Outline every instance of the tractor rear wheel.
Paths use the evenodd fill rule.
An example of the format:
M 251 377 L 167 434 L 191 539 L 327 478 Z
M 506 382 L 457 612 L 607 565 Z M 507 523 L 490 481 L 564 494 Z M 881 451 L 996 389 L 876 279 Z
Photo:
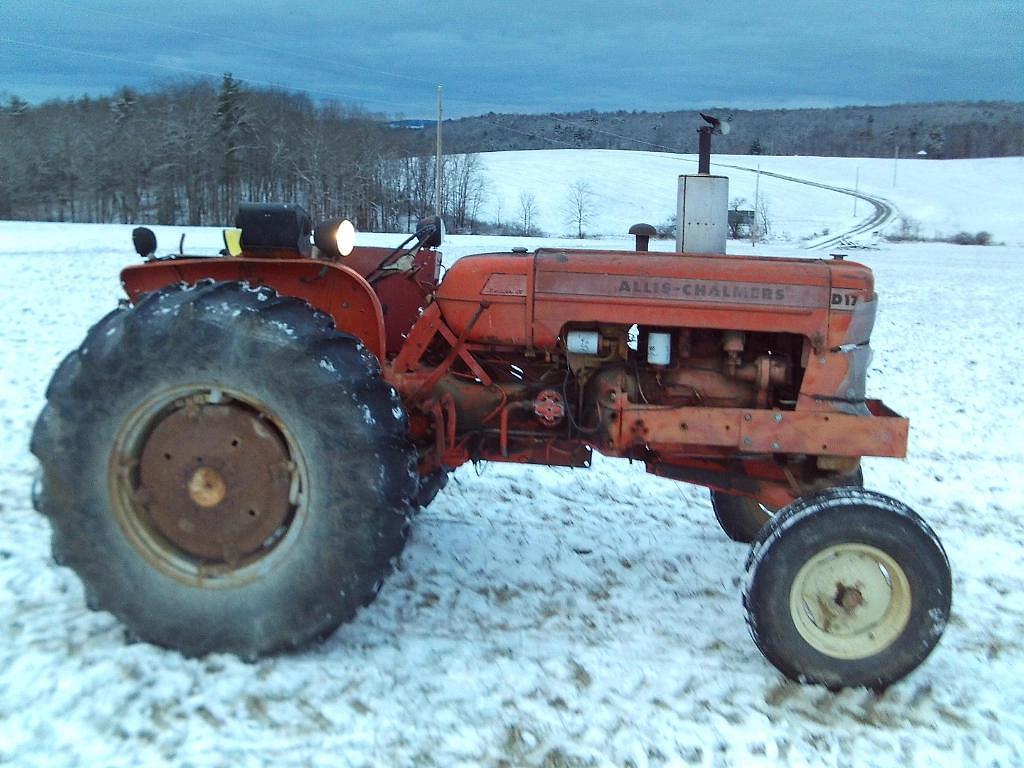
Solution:
M 140 638 L 193 656 L 221 650 L 249 658 L 302 644 L 328 634 L 373 597 L 404 542 L 410 503 L 416 492 L 415 468 L 402 405 L 395 391 L 381 379 L 376 359 L 354 338 L 336 331 L 330 319 L 301 301 L 240 283 L 205 283 L 195 287 L 171 286 L 146 295 L 134 307 L 115 310 L 91 329 L 83 345 L 64 360 L 49 385 L 47 405 L 36 424 L 31 447 L 42 464 L 42 486 L 35 505 L 52 522 L 54 559 L 73 568 L 83 581 L 90 606 L 112 612 Z
M 777 511 L 762 504 L 756 499 L 712 490 L 711 495 L 712 506 L 719 525 L 730 539 L 743 543 L 751 543 Z M 839 478 L 834 487 L 863 487 L 863 471 L 859 467 L 855 472 Z
M 712 507 L 719 525 L 729 538 L 736 542 L 751 543 L 761 529 L 772 517 L 774 510 L 762 504 L 757 499 L 711 490 Z
M 952 584 L 949 564 L 944 550 L 930 527 L 903 503 L 878 493 L 852 488 L 834 488 L 813 496 L 802 497 L 786 507 L 759 533 L 747 561 L 748 580 L 744 598 L 749 630 L 760 651 L 784 674 L 794 680 L 822 685 L 832 689 L 864 687 L 880 690 L 904 677 L 926 658 L 941 637 L 950 613 Z

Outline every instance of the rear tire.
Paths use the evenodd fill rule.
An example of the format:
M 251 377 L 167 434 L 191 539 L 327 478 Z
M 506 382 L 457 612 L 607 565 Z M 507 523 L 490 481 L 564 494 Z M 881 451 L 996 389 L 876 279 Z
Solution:
M 331 319 L 298 300 L 241 283 L 206 283 L 190 288 L 174 285 L 146 295 L 134 307 L 115 310 L 91 329 L 83 345 L 64 360 L 49 385 L 47 405 L 33 430 L 32 449 L 43 467 L 36 507 L 52 521 L 54 558 L 74 569 L 83 582 L 90 607 L 112 612 L 139 638 L 195 656 L 222 650 L 248 658 L 300 645 L 328 634 L 372 599 L 402 546 L 417 479 L 401 400 L 380 377 L 377 361 L 355 338 L 335 331 Z
M 763 505 L 757 499 L 725 493 L 711 489 L 711 502 L 715 516 L 720 526 L 727 536 L 734 541 L 745 543 L 751 543 L 757 534 L 772 517 L 775 511 Z
M 924 661 L 940 639 L 950 614 L 952 583 L 947 556 L 931 528 L 907 506 L 882 494 L 860 489 L 834 488 L 814 496 L 800 498 L 783 509 L 758 535 L 747 561 L 748 580 L 744 600 L 751 637 L 767 659 L 789 678 L 835 689 L 860 686 L 881 690 L 904 677 Z
M 710 494 L 713 509 L 719 525 L 730 539 L 743 543 L 751 543 L 777 511 L 762 504 L 756 499 L 712 490 Z M 849 475 L 839 477 L 834 487 L 863 487 L 863 470 L 859 468 Z

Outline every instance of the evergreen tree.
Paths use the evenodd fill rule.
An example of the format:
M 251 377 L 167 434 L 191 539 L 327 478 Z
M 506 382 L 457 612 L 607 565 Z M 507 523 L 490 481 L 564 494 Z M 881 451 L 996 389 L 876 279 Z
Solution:
M 220 199 L 220 207 L 216 214 L 223 223 L 227 224 L 238 204 L 240 197 L 240 182 L 246 134 L 249 126 L 244 93 L 240 82 L 229 73 L 225 73 L 218 94 L 215 116 L 216 134 L 216 143 L 221 156 Z

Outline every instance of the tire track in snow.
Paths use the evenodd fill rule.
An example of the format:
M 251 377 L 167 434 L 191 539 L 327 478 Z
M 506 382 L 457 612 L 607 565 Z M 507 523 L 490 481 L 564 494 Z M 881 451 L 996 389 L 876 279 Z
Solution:
M 822 250 L 841 243 L 849 238 L 872 231 L 888 222 L 897 210 L 895 205 L 883 198 L 859 191 L 774 172 L 725 163 L 715 163 L 722 167 L 758 174 L 797 184 L 823 189 L 863 200 L 873 207 L 873 214 L 848 230 L 811 243 L 805 246 L 807 250 Z

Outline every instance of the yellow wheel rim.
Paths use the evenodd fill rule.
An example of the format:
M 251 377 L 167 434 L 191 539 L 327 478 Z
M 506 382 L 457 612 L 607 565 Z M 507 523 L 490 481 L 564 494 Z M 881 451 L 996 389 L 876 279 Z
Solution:
M 911 613 L 912 597 L 906 574 L 893 558 L 878 548 L 858 543 L 845 543 L 826 548 L 807 561 L 795 576 L 790 593 L 791 616 L 798 632 L 815 650 L 834 658 L 846 660 L 863 659 L 881 652 L 893 644 L 906 628 Z

